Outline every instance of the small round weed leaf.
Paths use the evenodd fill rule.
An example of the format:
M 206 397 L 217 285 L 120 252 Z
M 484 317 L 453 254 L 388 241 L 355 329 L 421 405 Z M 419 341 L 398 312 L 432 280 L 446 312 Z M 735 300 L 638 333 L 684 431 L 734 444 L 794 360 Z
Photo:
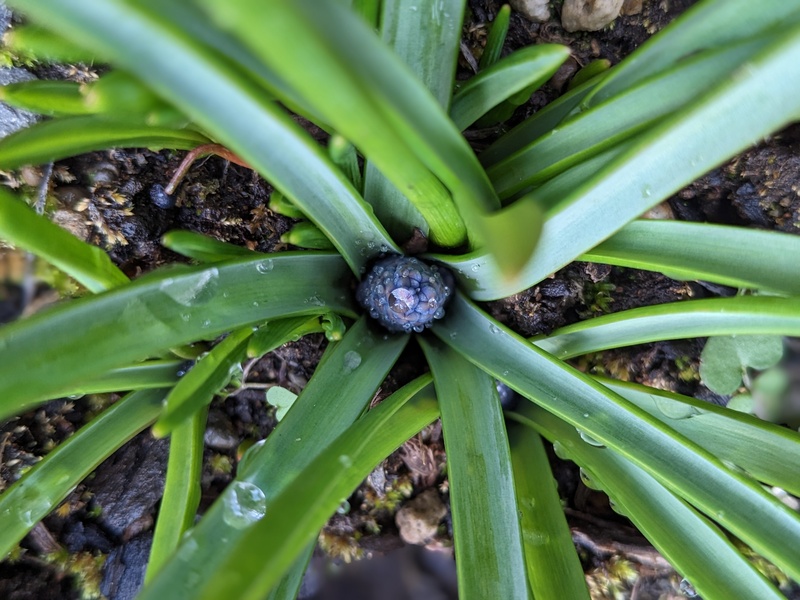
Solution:
M 784 403 L 790 383 L 789 376 L 783 368 L 775 367 L 764 372 L 755 379 L 752 386 L 752 394 L 754 401 L 754 412 L 767 421 L 774 422 L 780 421 L 784 413 Z
M 744 393 L 742 394 L 738 394 L 732 397 L 726 406 L 729 409 L 749 414 L 753 414 L 754 410 L 754 401 L 752 395 L 749 393 Z
M 268 389 L 266 396 L 267 402 L 276 408 L 276 419 L 280 422 L 294 403 L 297 398 L 297 395 L 287 389 L 277 386 Z
M 701 380 L 710 389 L 719 394 L 727 395 L 736 391 L 742 381 L 743 367 L 740 362 L 734 338 L 729 336 L 710 337 L 701 354 L 700 371 Z
M 757 369 L 766 369 L 773 366 L 779 362 L 783 355 L 783 342 L 781 336 L 758 335 L 741 335 L 733 337 L 737 351 L 742 365 L 751 367 Z

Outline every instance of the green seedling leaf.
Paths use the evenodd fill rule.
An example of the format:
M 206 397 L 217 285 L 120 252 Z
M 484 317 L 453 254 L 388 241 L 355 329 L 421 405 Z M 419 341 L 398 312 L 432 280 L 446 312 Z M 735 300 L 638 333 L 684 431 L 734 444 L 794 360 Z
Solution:
M 447 156 L 462 164 L 465 181 L 474 181 L 475 174 L 468 175 L 466 169 L 471 151 L 452 126 L 431 96 L 380 42 L 359 17 L 337 3 L 303 2 L 263 4 L 259 2 L 231 4 L 203 2 L 208 11 L 243 39 L 262 60 L 301 95 L 313 100 L 315 110 L 341 134 L 358 146 L 403 193 L 411 197 L 423 214 L 433 212 L 428 220 L 437 222 L 441 243 L 451 246 L 463 243 L 466 231 L 451 200 L 442 191 L 442 185 L 421 156 L 440 135 L 448 136 L 440 141 L 456 147 Z M 413 111 L 416 123 L 400 115 Z M 482 190 L 493 194 L 484 178 Z M 444 157 L 440 149 L 434 152 L 436 157 Z M 481 186 L 473 186 L 478 194 Z
M 267 389 L 266 397 L 266 401 L 277 409 L 275 415 L 277 421 L 280 422 L 292 406 L 297 398 L 298 396 L 289 390 L 278 386 Z
M 501 198 L 507 198 L 531 186 L 537 185 L 568 168 L 630 137 L 662 119 L 697 97 L 699 90 L 712 88 L 719 83 L 726 81 L 729 73 L 764 48 L 772 38 L 760 38 L 753 41 L 700 54 L 670 70 L 619 94 L 604 104 L 594 106 L 569 120 L 551 134 L 538 139 L 508 158 L 488 167 L 487 172 Z
M 516 293 L 538 282 L 607 238 L 636 217 L 731 155 L 794 119 L 800 111 L 800 72 L 793 67 L 795 58 L 800 55 L 800 27 L 772 37 L 767 48 L 747 61 L 747 67 L 659 123 L 638 136 L 633 143 L 571 193 L 546 219 L 537 251 L 514 281 L 502 277 L 502 272 L 484 252 L 457 257 L 435 256 L 456 272 L 474 299 L 482 300 L 497 299 Z
M 69 302 L 0 328 L 0 347 L 4 352 L 4 375 L 0 380 L 0 419 L 21 411 L 61 390 L 76 387 L 100 373 L 145 359 L 171 348 L 203 338 L 210 339 L 236 328 L 250 326 L 275 318 L 313 314 L 331 310 L 352 316 L 354 309 L 350 295 L 350 271 L 340 256 L 306 252 L 286 253 L 270 258 L 272 270 L 265 270 L 260 259 L 238 259 L 201 267 L 174 267 L 142 277 L 135 282 L 98 295 Z
M 189 419 L 174 429 L 170 438 L 169 454 L 164 491 L 161 501 L 145 576 L 145 582 L 151 580 L 170 556 L 174 553 L 185 533 L 193 526 L 201 496 L 201 480 L 203 468 L 204 433 L 206 428 L 207 408 L 201 408 Z
M 153 421 L 160 411 L 165 392 L 158 390 L 145 390 L 132 393 L 101 413 L 67 440 L 61 444 L 0 495 L 0 512 L 3 516 L 3 526 L 0 530 L 0 557 L 4 557 L 36 524 L 49 513 L 86 477 L 105 459 Z
M 282 242 L 303 248 L 319 250 L 332 250 L 334 246 L 321 230 L 312 223 L 307 221 L 303 221 L 293 225 L 289 231 L 281 235 Z
M 258 358 L 290 341 L 298 341 L 303 335 L 324 331 L 318 317 L 301 316 L 287 319 L 277 319 L 259 327 L 250 339 L 247 349 L 247 358 Z
M 196 232 L 181 230 L 173 230 L 165 234 L 162 238 L 162 245 L 179 254 L 203 263 L 209 263 L 218 262 L 230 259 L 245 257 L 254 257 L 258 255 L 244 247 L 223 242 Z M 264 261 L 268 260 L 265 256 Z
M 776 336 L 724 336 L 710 337 L 701 354 L 700 375 L 704 384 L 717 393 L 725 395 L 734 393 L 741 384 L 748 367 L 756 369 L 765 369 L 774 365 L 780 360 L 783 354 L 783 344 L 782 337 Z
M 337 134 L 333 134 L 329 140 L 328 149 L 331 159 L 340 169 L 358 191 L 363 190 L 363 180 L 358 160 L 358 156 L 355 147 L 343 137 Z
M 783 233 L 719 225 L 662 220 L 641 220 L 631 222 L 609 239 L 582 255 L 583 260 L 662 272 L 675 279 L 699 279 L 736 287 L 755 288 L 783 294 L 800 294 L 800 265 L 794 258 L 800 251 L 800 237 Z
M 190 149 L 210 142 L 208 138 L 196 131 L 151 127 L 126 117 L 114 117 L 102 115 L 85 115 L 59 118 L 40 122 L 6 137 L 0 143 L 0 168 L 13 169 L 26 165 L 34 165 L 62 159 L 92 151 L 116 147 L 145 147 L 153 149 Z
M 227 55 L 243 48 L 240 42 L 226 45 L 232 39 L 216 31 L 208 36 L 194 35 L 206 31 L 203 20 L 183 3 L 139 2 L 133 4 L 119 0 L 110 0 L 91 7 L 80 0 L 21 0 L 17 3 L 28 15 L 69 38 L 101 51 L 116 65 L 146 82 L 160 97 L 181 108 L 221 144 L 233 151 L 279 189 L 328 235 L 356 274 L 369 258 L 363 254 L 363 246 L 371 242 L 377 248 L 384 247 L 399 253 L 398 249 L 349 182 L 329 160 L 324 150 L 275 103 L 261 85 L 262 79 L 250 69 L 245 74 L 239 67 L 233 68 Z M 253 64 L 252 55 L 243 53 L 251 58 L 246 68 Z M 206 46 L 204 40 L 214 45 L 214 49 Z M 209 142 L 205 139 L 189 147 Z M 186 146 L 167 144 L 174 148 Z
M 38 215 L 20 200 L 4 190 L 0 188 L 0 237 L 7 242 L 33 253 L 73 278 L 92 292 L 100 292 L 128 283 L 128 278 L 112 263 L 107 254 L 99 248 L 83 242 L 45 218 Z
M 481 70 L 489 68 L 497 62 L 501 55 L 502 50 L 508 31 L 510 19 L 511 9 L 508 4 L 504 4 L 500 9 L 491 25 L 484 49 L 479 61 L 479 66 Z
M 796 495 L 800 494 L 800 435 L 784 427 L 779 427 L 756 418 L 734 412 L 729 404 L 725 408 L 692 398 L 639 385 L 602 378 L 595 379 L 720 458 L 746 472 L 759 481 L 783 488 Z
M 607 59 L 597 59 L 590 62 L 579 70 L 570 81 L 567 89 L 570 91 L 587 82 L 606 73 L 611 66 L 611 62 Z
M 796 297 L 784 298 L 761 296 L 740 296 L 729 298 L 715 298 L 663 304 L 623 311 L 590 319 L 558 329 L 549 336 L 537 336 L 530 340 L 540 348 L 562 359 L 613 348 L 665 340 L 727 335 L 741 335 L 800 336 L 800 304 Z
M 672 24 L 639 48 L 602 83 L 585 102 L 596 104 L 621 92 L 650 76 L 661 71 L 706 48 L 717 47 L 754 37 L 792 21 L 796 22 L 800 14 L 800 7 L 795 3 L 782 0 L 766 0 L 757 5 L 749 0 L 712 0 L 698 3 L 691 9 L 687 11 Z M 719 27 L 719 23 L 725 23 L 725 27 Z
M 580 560 L 576 552 L 558 492 L 557 487 L 542 440 L 533 429 L 517 424 L 509 423 L 509 439 L 515 486 L 520 515 L 529 585 L 535 598 L 569 598 L 575 600 L 589 600 L 589 594 Z
M 577 110 L 581 102 L 596 86 L 597 81 L 591 81 L 579 86 L 550 103 L 497 140 L 488 148 L 482 152 L 479 158 L 482 164 L 487 167 L 508 158 L 538 138 L 550 132 Z
M 247 464 L 241 464 L 238 470 L 238 481 L 261 489 L 268 508 L 267 515 L 275 514 L 274 499 L 323 453 L 338 462 L 339 454 L 331 454 L 327 448 L 361 416 L 384 378 L 408 342 L 408 336 L 391 336 L 387 341 L 382 334 L 372 332 L 363 317 L 351 327 L 341 342 L 329 346 L 316 370 L 291 410 L 265 441 L 251 448 L 247 454 Z M 212 506 L 159 575 L 141 592 L 141 600 L 183 597 L 200 598 L 200 590 L 214 582 L 220 583 L 231 572 L 226 562 L 250 530 L 231 524 L 231 496 L 237 488 L 230 488 Z M 328 469 L 322 479 L 299 477 L 314 485 L 313 499 L 336 502 L 331 513 L 341 501 L 342 495 L 329 496 L 321 488 L 338 469 Z M 272 549 L 288 561 L 285 566 L 270 572 L 270 576 L 279 577 L 292 559 L 280 537 L 274 533 L 259 541 L 265 551 L 264 539 L 277 540 Z M 415 393 L 431 382 L 428 377 L 403 388 L 401 395 Z M 363 358 L 357 369 L 358 378 L 350 375 L 355 371 L 347 365 L 354 351 Z M 293 513 L 280 513 L 289 527 L 295 527 L 299 523 Z M 372 433 L 386 437 L 386 430 L 373 423 Z M 305 508 L 295 504 L 299 511 L 298 516 L 308 514 Z M 296 532 L 306 536 L 307 530 L 301 526 Z M 311 532 L 312 538 L 321 525 Z M 349 441 L 360 441 L 348 436 Z
M 586 441 L 574 428 L 537 406 L 522 411 L 531 417 L 530 421 L 522 417 L 522 421 L 531 425 L 568 452 L 569 458 L 579 464 L 585 473 L 590 474 L 591 484 L 607 492 L 616 510 L 631 519 L 637 527 L 672 564 L 707 598 L 731 598 L 746 597 L 778 600 L 783 597 L 734 546 L 721 531 L 644 471 L 609 449 Z M 706 561 L 709 554 L 720 558 L 712 562 Z
M 533 91 L 550 78 L 569 55 L 569 51 L 566 47 L 550 44 L 541 44 L 519 50 L 499 61 L 463 84 L 453 97 L 450 109 L 450 117 L 459 129 L 464 130 L 493 108 L 523 90 Z
M 346 498 L 384 457 L 436 418 L 438 412 L 431 389 L 427 387 L 410 397 L 405 389 L 387 399 L 360 419 L 294 478 L 272 501 L 263 518 L 244 530 L 235 548 L 221 568 L 219 575 L 198 593 L 197 599 L 218 598 L 220 594 L 230 593 L 234 597 L 250 600 L 262 599 L 305 546 L 316 537 L 319 530 L 339 505 L 342 498 Z M 232 579 L 222 574 L 235 572 L 240 575 Z
M 434 334 L 484 370 L 598 442 L 607 446 L 646 471 L 679 496 L 701 510 L 793 577 L 800 575 L 800 517 L 748 477 L 725 467 L 719 459 L 670 427 L 561 361 L 544 353 L 486 315 L 457 293 L 449 304 L 447 317 L 432 330 Z
M 80 84 L 68 81 L 32 80 L 0 86 L 0 100 L 13 106 L 49 116 L 59 116 L 82 115 L 90 114 L 96 111 L 86 105 Z
M 74 44 L 50 31 L 36 25 L 29 24 L 17 26 L 4 34 L 3 45 L 7 50 L 30 59 L 46 62 L 66 64 L 82 63 L 89 64 L 95 62 L 95 54 L 79 44 Z
M 71 388 L 55 393 L 54 397 L 80 396 L 88 394 L 96 394 L 129 390 L 164 388 L 172 387 L 185 372 L 190 362 L 182 360 L 150 360 L 136 365 L 114 369 Z
M 434 22 L 427 16 L 433 13 L 431 2 L 427 0 L 414 6 L 417 10 L 411 11 L 406 3 L 396 0 L 383 2 L 380 34 L 383 40 L 433 94 L 440 105 L 446 109 L 451 100 L 452 84 L 455 70 L 456 53 L 450 51 L 459 41 L 452 33 L 461 29 L 454 21 L 462 19 L 463 6 L 456 8 L 451 0 L 439 7 L 450 15 L 445 21 Z M 416 197 L 400 188 L 378 169 L 373 161 L 367 159 L 365 167 L 364 195 L 381 221 L 398 241 L 409 240 L 417 229 L 437 244 L 448 245 L 446 237 L 451 226 L 437 215 L 435 206 L 440 204 L 451 209 L 452 200 L 447 189 L 434 179 L 427 184 L 431 191 L 423 198 Z M 463 239 L 463 222 L 458 215 L 454 222 L 462 231 L 459 235 Z M 418 175 L 424 179 L 429 173 Z
M 204 356 L 198 359 L 192 368 L 179 381 L 167 396 L 163 413 L 153 427 L 152 432 L 155 437 L 163 437 L 169 434 L 199 410 L 210 403 L 215 395 L 230 382 L 231 378 L 245 357 L 248 341 L 253 332 L 251 326 L 233 332 Z
M 334 313 L 327 313 L 322 317 L 321 324 L 325 335 L 329 342 L 340 341 L 346 331 L 346 325 L 341 317 Z
M 113 115 L 146 115 L 153 111 L 163 110 L 167 106 L 163 101 L 138 79 L 122 71 L 116 70 L 103 75 L 95 82 L 86 86 L 82 89 L 86 104 L 95 112 Z
M 306 218 L 304 214 L 282 194 L 278 190 L 274 190 L 270 196 L 270 198 L 268 206 L 271 211 L 286 217 L 299 219 L 302 218 Z
M 508 442 L 494 380 L 439 341 L 419 338 L 432 372 L 441 414 L 445 447 L 459 450 L 449 452 L 447 465 L 460 598 L 502 598 L 527 600 L 529 596 L 526 581 L 518 576 L 525 571 L 524 554 Z

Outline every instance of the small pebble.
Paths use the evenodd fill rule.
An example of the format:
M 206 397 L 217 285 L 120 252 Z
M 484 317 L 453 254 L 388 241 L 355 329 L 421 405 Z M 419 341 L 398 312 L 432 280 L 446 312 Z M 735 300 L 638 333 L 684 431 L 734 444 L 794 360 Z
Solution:
M 169 209 L 174 207 L 176 203 L 175 199 L 167 193 L 161 184 L 154 184 L 150 190 L 150 197 L 153 203 L 158 207 L 164 209 Z

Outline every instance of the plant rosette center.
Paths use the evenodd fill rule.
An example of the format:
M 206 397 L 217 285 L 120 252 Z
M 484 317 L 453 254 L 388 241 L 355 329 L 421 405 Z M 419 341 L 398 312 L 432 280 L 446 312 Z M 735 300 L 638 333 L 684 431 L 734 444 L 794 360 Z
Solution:
M 445 313 L 444 308 L 452 293 L 453 277 L 447 270 L 435 265 L 428 264 L 417 258 L 401 256 L 389 256 L 376 261 L 358 286 L 356 297 L 359 304 L 367 310 L 372 318 L 378 321 L 389 331 L 399 333 L 421 332 L 432 325 L 434 321 L 443 318 Z

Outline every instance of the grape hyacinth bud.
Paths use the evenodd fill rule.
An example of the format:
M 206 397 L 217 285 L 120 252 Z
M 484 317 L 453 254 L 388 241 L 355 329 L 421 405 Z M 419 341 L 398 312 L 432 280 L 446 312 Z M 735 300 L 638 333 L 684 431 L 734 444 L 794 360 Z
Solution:
M 421 332 L 436 319 L 441 319 L 444 315 L 444 306 L 451 294 L 452 276 L 449 272 L 435 265 L 429 265 L 416 258 L 400 256 L 391 256 L 377 260 L 360 284 L 357 291 L 357 300 L 369 313 L 371 317 L 377 320 L 388 330 L 394 332 Z

